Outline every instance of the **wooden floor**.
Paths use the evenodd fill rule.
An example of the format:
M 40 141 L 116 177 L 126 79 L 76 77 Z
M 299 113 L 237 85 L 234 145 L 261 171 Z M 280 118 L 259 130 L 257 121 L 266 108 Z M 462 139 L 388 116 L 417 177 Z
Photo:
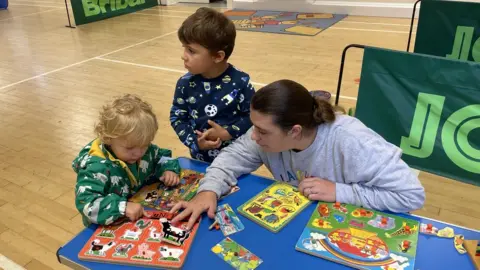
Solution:
M 180 56 L 182 49 L 175 33 L 181 22 L 196 8 L 189 6 L 159 7 L 70 29 L 65 27 L 67 20 L 62 0 L 11 0 L 9 11 L 0 11 L 0 230 L 0 253 L 27 269 L 60 269 L 65 268 L 56 262 L 55 251 L 82 229 L 81 219 L 74 205 L 75 175 L 71 168 L 71 162 L 82 146 L 93 138 L 93 127 L 99 107 L 113 96 L 129 92 L 141 95 L 152 103 L 160 121 L 160 130 L 155 142 L 161 146 L 172 148 L 175 156 L 188 156 L 187 150 L 179 141 L 169 124 L 168 117 L 176 81 L 184 71 Z M 251 75 L 257 89 L 267 83 L 283 78 L 297 80 L 311 89 L 325 89 L 333 92 L 336 88 L 341 52 L 346 45 L 354 43 L 404 50 L 407 42 L 409 19 L 399 19 L 356 17 L 351 16 L 314 37 L 308 37 L 247 32 L 239 32 L 236 46 L 231 62 Z M 426 205 L 418 214 L 480 230 L 480 188 L 420 173 L 421 179 L 427 191 Z M 362 53 L 353 49 L 348 55 L 343 83 L 341 103 L 347 107 L 354 106 L 358 87 L 354 80 L 359 77 Z M 257 173 L 269 176 L 264 168 Z

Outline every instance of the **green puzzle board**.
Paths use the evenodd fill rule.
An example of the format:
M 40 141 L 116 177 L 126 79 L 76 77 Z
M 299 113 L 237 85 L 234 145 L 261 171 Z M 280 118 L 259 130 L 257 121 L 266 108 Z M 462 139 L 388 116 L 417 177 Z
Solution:
M 419 222 L 409 219 L 352 205 L 319 202 L 307 225 L 301 235 L 296 245 L 297 250 L 316 256 L 360 269 L 383 269 L 387 266 L 408 270 L 414 268 L 419 228 Z M 383 223 L 381 218 L 385 218 Z

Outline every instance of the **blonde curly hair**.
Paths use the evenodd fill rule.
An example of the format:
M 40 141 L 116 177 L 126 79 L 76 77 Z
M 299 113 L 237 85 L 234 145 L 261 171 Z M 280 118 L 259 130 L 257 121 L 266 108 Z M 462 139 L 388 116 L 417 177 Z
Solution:
M 95 133 L 102 142 L 109 145 L 111 139 L 120 138 L 125 138 L 131 146 L 144 146 L 150 144 L 153 140 L 158 129 L 158 124 L 157 119 L 152 110 L 152 106 L 148 103 L 142 100 L 137 96 L 131 94 L 127 94 L 117 98 L 105 105 L 99 115 L 99 119 L 94 128 Z

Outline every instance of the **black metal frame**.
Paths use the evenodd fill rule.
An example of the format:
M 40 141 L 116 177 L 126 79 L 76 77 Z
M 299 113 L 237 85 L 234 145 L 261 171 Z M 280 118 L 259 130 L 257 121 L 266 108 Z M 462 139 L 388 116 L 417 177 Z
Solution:
M 351 44 L 347 46 L 346 46 L 343 51 L 342 54 L 341 63 L 340 67 L 339 76 L 336 94 L 335 99 L 335 105 L 338 105 L 340 96 L 340 92 L 343 74 L 345 59 L 347 50 L 352 47 L 357 48 L 365 49 L 366 46 L 364 45 L 355 44 Z
M 409 34 L 407 47 L 406 51 L 409 52 L 411 40 L 413 28 L 414 20 L 417 6 L 420 1 L 421 3 L 421 0 L 417 0 L 414 5 L 412 14 L 411 18 Z
M 71 25 L 70 17 L 69 13 L 67 0 L 65 0 L 65 4 L 67 15 L 68 21 L 68 25 L 64 26 L 66 27 L 73 28 L 77 28 Z
M 353 44 L 351 44 L 344 48 L 344 49 L 342 53 L 341 63 L 340 67 L 339 76 L 336 94 L 335 99 L 335 105 L 338 105 L 340 97 L 340 92 L 342 80 L 345 61 L 346 53 L 348 49 L 353 47 L 356 48 L 360 48 L 364 49 L 366 45 Z M 414 4 L 413 10 L 411 18 L 409 34 L 407 47 L 406 51 L 409 52 L 412 34 L 415 15 L 418 3 L 422 2 L 420 1 L 422 0 L 417 0 Z

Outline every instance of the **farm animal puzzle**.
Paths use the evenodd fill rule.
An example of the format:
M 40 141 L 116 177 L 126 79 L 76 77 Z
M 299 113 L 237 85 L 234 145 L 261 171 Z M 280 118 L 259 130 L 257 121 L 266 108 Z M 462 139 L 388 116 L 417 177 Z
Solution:
M 419 229 L 419 222 L 414 220 L 392 215 L 347 204 L 319 202 L 308 223 L 296 244 L 296 250 L 353 267 L 359 269 L 386 269 L 407 270 L 414 269 Z
M 190 231 L 183 228 L 187 224 L 183 222 L 175 226 L 169 222 L 173 215 L 167 212 L 155 211 L 147 211 L 150 217 L 140 219 L 135 222 L 126 222 L 122 224 L 111 226 L 99 226 L 92 236 L 78 254 L 80 260 L 105 262 L 108 263 L 137 265 L 162 268 L 176 269 L 180 269 L 185 261 L 188 253 L 198 229 L 200 219 Z
M 239 213 L 269 230 L 273 232 L 277 232 L 306 207 L 312 202 L 301 194 L 296 187 L 290 185 L 283 182 L 275 182 L 238 208 Z

